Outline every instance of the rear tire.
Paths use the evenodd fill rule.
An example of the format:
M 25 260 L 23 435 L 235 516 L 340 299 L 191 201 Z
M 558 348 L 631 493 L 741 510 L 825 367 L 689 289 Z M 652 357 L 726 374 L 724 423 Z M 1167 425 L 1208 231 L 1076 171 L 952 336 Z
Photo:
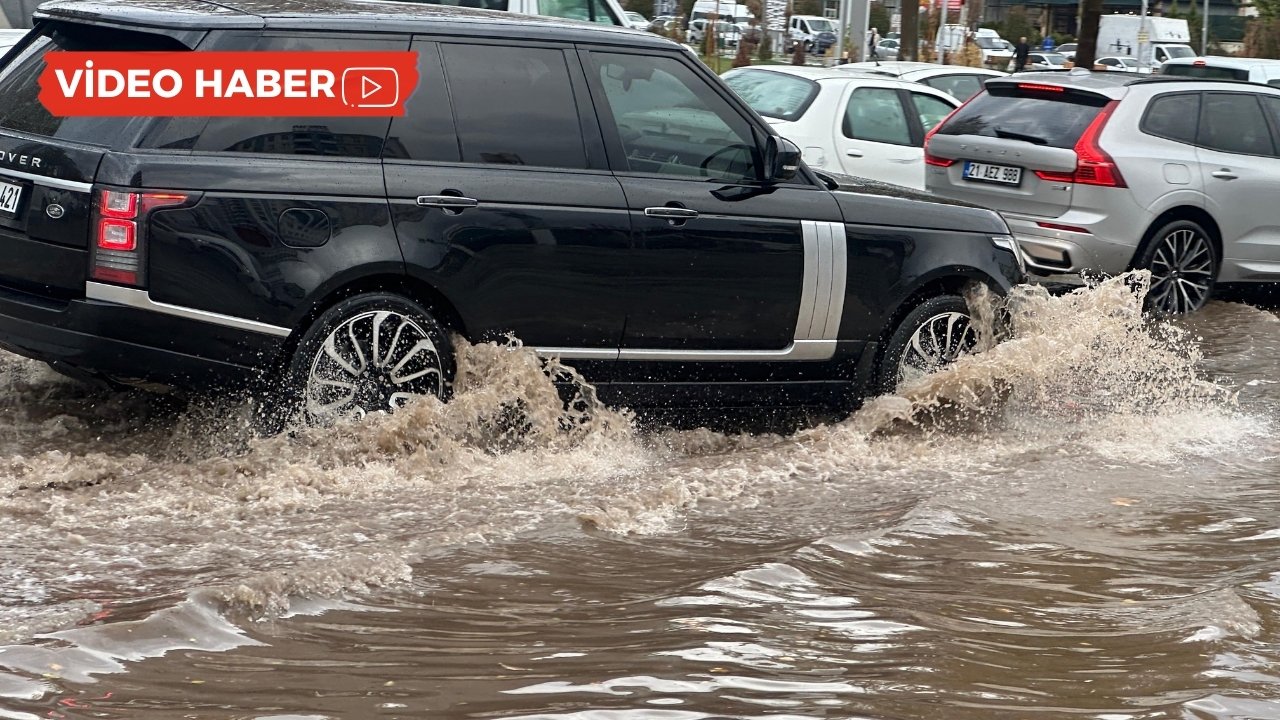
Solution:
M 1135 261 L 1134 267 L 1151 271 L 1151 286 L 1146 299 L 1147 308 L 1160 314 L 1175 315 L 1186 314 L 1200 310 L 1211 297 L 1219 269 L 1219 260 L 1213 240 L 1202 226 L 1192 220 L 1176 220 L 1163 226 L 1153 234 Z
M 964 299 L 955 295 L 940 295 L 928 299 L 908 313 L 899 324 L 887 344 L 878 369 L 875 390 L 877 394 L 894 393 L 903 382 L 911 381 L 944 367 L 970 351 L 977 343 L 977 334 L 971 324 L 970 311 Z
M 310 424 L 326 424 L 344 417 L 361 417 L 375 411 L 395 411 L 415 396 L 428 395 L 448 400 L 455 369 L 454 351 L 444 327 L 420 304 L 401 296 L 388 293 L 369 293 L 347 298 L 325 311 L 304 333 L 283 374 L 279 395 L 270 413 L 275 425 L 299 416 Z

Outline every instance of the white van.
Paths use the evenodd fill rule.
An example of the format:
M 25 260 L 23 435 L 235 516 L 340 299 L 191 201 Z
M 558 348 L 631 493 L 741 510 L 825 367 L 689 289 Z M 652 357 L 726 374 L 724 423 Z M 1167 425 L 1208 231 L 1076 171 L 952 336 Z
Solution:
M 623 9 L 617 0 L 412 0 L 429 4 L 456 6 L 513 12 L 530 15 L 538 15 L 626 27 L 629 26 Z
M 1280 60 L 1266 59 L 1207 56 L 1190 58 L 1172 58 L 1159 67 L 1159 74 L 1188 77 L 1245 81 L 1271 85 L 1280 87 Z

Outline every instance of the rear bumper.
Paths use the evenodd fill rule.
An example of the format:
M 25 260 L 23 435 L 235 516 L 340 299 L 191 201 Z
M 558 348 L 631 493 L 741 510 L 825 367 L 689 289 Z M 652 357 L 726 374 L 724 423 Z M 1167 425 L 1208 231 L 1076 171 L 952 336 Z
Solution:
M 193 389 L 214 386 L 244 386 L 275 366 L 285 339 L 100 300 L 53 301 L 0 287 L 0 348 L 30 358 L 125 382 L 140 380 Z
M 1130 268 L 1141 234 L 1141 229 L 1117 232 L 1105 216 L 1069 212 L 1060 218 L 1042 219 L 1006 213 L 1005 218 L 1026 259 L 1029 272 L 1036 275 L 1077 275 L 1087 273 L 1116 275 Z M 1043 227 L 1040 222 L 1052 223 L 1055 227 Z M 1125 239 L 1116 241 L 1117 236 Z

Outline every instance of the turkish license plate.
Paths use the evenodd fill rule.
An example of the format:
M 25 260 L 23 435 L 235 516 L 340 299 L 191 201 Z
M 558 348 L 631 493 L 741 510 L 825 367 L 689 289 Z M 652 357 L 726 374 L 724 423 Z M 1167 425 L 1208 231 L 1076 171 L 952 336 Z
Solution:
M 964 165 L 964 177 L 968 180 L 1013 185 L 1020 184 L 1022 168 L 1016 167 L 966 161 Z
M 12 217 L 16 215 L 21 198 L 23 187 L 22 185 L 0 181 L 0 213 Z

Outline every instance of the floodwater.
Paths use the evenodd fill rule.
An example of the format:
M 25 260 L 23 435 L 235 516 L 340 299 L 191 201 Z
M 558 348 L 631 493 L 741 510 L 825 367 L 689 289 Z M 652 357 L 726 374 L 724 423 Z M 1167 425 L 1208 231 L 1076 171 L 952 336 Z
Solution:
M 848 419 L 776 435 L 734 435 L 704 430 L 637 429 L 626 413 L 593 408 L 567 415 L 534 357 L 522 349 L 489 345 L 462 349 L 456 401 L 444 406 L 426 399 L 393 416 L 271 439 L 253 437 L 245 408 L 87 389 L 17 357 L 0 354 L 0 718 L 258 718 L 555 718 L 567 720 L 696 720 L 702 718 L 1280 718 L 1280 445 L 1274 430 L 1280 408 L 1280 320 L 1270 311 L 1222 301 L 1173 326 L 1143 321 L 1132 293 L 1117 282 L 1057 299 L 1029 289 L 1014 297 L 1012 339 L 866 406 Z M 526 412 L 518 429 L 509 409 L 517 400 Z

